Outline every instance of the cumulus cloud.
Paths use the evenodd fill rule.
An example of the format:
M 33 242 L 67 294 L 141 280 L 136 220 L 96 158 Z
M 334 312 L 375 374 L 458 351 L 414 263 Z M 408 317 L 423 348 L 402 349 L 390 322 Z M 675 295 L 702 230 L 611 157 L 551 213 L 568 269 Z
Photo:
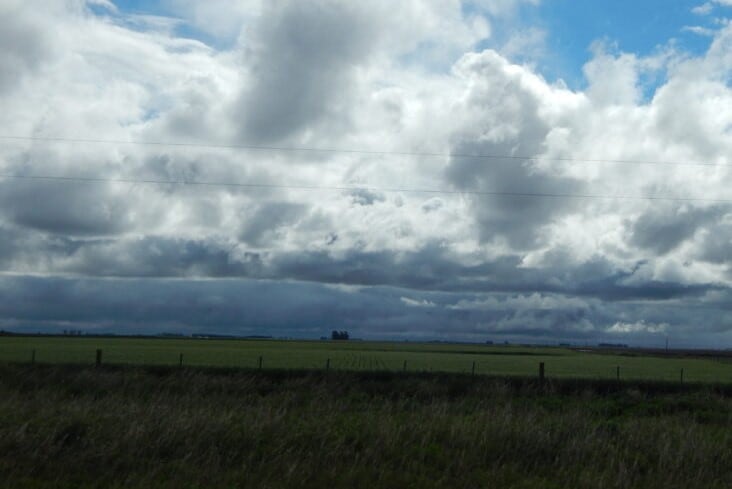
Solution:
M 256 28 L 256 36 L 251 42 L 245 61 L 251 71 L 250 86 L 244 88 L 241 101 L 233 117 L 241 123 L 244 141 L 267 142 L 280 140 L 301 130 L 314 126 L 328 116 L 348 122 L 346 118 L 351 101 L 348 92 L 354 81 L 354 70 L 370 53 L 378 20 L 369 9 L 350 4 L 324 1 L 308 3 L 268 3 Z
M 109 2 L 77 0 L 39 9 L 36 2 L 4 2 L 0 33 L 0 120 L 7 134 L 36 139 L 4 140 L 0 155 L 0 262 L 4 272 L 0 319 L 9 326 L 47 327 L 69 321 L 120 329 L 147 319 L 191 331 L 217 326 L 233 332 L 253 331 L 262 323 L 286 335 L 321 336 L 324 323 L 337 322 L 364 337 L 431 337 L 572 340 L 627 334 L 649 343 L 661 331 L 698 343 L 727 337 L 732 324 L 720 318 L 732 282 L 728 193 L 732 149 L 731 26 L 723 22 L 711 27 L 709 50 L 694 57 L 669 44 L 650 55 L 623 52 L 606 39 L 593 46 L 583 72 L 587 86 L 574 90 L 515 60 L 542 54 L 547 33 L 535 28 L 503 45 L 490 44 L 496 22 L 508 27 L 519 8 L 538 4 L 534 0 L 387 2 L 197 2 L 165 0 L 165 9 L 148 16 L 128 13 Z M 61 285 L 70 292 L 36 313 L 23 305 L 43 303 Z M 62 301 L 91 304 L 88 314 L 63 308 Z M 71 178 L 67 181 L 29 178 L 40 176 Z
M 717 6 L 726 7 L 732 7 L 732 1 L 728 0 L 712 0 L 699 5 L 692 8 L 692 13 L 699 15 L 707 15 L 711 13 Z
M 465 56 L 456 68 L 458 76 L 465 78 L 469 87 L 462 110 L 469 115 L 464 126 L 451 135 L 454 141 L 451 151 L 458 156 L 452 158 L 446 172 L 447 177 L 457 188 L 486 194 L 476 200 L 474 208 L 482 242 L 502 238 L 512 247 L 526 249 L 534 246 L 543 227 L 551 223 L 553 217 L 576 203 L 561 195 L 581 191 L 583 183 L 569 177 L 545 172 L 535 166 L 531 159 L 543 153 L 545 142 L 551 130 L 551 121 L 543 115 L 543 99 L 552 88 L 527 69 L 513 65 L 493 51 Z M 473 155 L 526 156 L 528 160 L 501 158 L 469 157 Z M 547 194 L 554 197 L 548 200 L 530 194 Z

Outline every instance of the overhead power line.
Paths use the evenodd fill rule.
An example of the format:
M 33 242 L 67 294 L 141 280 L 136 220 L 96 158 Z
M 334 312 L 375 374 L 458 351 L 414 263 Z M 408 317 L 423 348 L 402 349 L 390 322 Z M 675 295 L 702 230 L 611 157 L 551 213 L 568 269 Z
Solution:
M 489 191 L 434 189 L 404 188 L 364 186 L 340 186 L 316 185 L 279 184 L 248 182 L 228 182 L 181 180 L 117 178 L 41 175 L 25 175 L 0 173 L 0 178 L 13 179 L 54 181 L 58 182 L 143 184 L 242 188 L 281 189 L 315 191 L 368 191 L 390 193 L 406 193 L 429 194 L 486 196 L 501 196 L 547 198 L 589 199 L 602 200 L 619 200 L 688 202 L 732 204 L 732 199 L 701 198 L 693 197 L 680 197 L 657 195 L 588 194 L 510 191 Z
M 382 156 L 408 156 L 412 157 L 464 159 L 469 158 L 492 160 L 521 161 L 540 160 L 558 162 L 589 163 L 627 164 L 640 165 L 705 167 L 730 167 L 732 164 L 723 163 L 688 162 L 635 159 L 608 159 L 561 157 L 545 157 L 521 155 L 477 154 L 406 151 L 387 151 L 341 148 L 286 146 L 255 145 L 243 144 L 221 144 L 197 142 L 153 141 L 57 137 L 31 136 L 0 135 L 0 140 L 8 140 L 53 143 L 100 144 L 134 145 L 147 146 L 195 148 L 241 150 L 320 153 L 351 154 Z

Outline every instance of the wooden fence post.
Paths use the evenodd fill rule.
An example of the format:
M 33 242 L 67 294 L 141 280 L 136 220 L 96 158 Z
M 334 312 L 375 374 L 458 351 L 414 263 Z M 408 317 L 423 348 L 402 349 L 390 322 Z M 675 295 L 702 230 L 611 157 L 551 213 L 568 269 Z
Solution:
M 403 372 L 406 372 L 407 370 L 407 360 L 404 360 L 403 367 Z
M 539 365 L 539 379 L 541 383 L 543 383 L 545 379 L 545 366 L 544 362 L 540 362 Z
M 329 357 L 326 361 L 326 371 L 328 371 L 330 367 L 330 359 Z
M 616 369 L 616 380 L 620 381 L 620 366 L 617 366 Z
M 179 367 L 182 367 L 183 365 L 183 355 L 181 352 L 179 355 Z
M 33 348 L 31 355 L 31 364 L 35 364 L 36 352 L 35 348 L 34 350 Z
M 101 349 L 97 349 L 96 352 L 96 357 L 95 364 L 97 367 L 101 366 L 102 362 L 102 351 Z
M 258 369 L 261 370 L 262 370 L 263 359 L 262 356 L 260 356 L 258 362 Z
M 685 369 L 681 368 L 680 375 L 680 383 L 683 384 L 684 376 L 684 370 Z
M 474 377 L 475 375 L 476 366 L 476 362 L 474 360 L 472 363 L 471 376 Z

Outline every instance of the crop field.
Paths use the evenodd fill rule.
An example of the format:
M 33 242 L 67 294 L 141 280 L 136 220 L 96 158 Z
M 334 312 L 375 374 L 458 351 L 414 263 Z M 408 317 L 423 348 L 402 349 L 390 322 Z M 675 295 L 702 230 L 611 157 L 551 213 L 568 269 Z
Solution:
M 102 363 L 120 365 L 177 366 L 181 360 L 185 366 L 235 367 L 254 369 L 265 369 L 314 370 L 387 371 L 468 373 L 496 376 L 536 376 L 540 363 L 544 363 L 547 377 L 563 378 L 614 379 L 619 375 L 621 379 L 675 381 L 692 382 L 719 383 L 732 383 L 732 358 L 723 356 L 706 358 L 677 355 L 651 355 L 640 351 L 624 350 L 615 352 L 581 351 L 564 348 L 432 343 L 340 341 L 296 341 L 274 340 L 135 338 L 84 337 L 25 337 L 3 336 L 0 340 L 0 362 L 21 362 L 87 364 L 95 363 L 96 349 L 102 349 Z

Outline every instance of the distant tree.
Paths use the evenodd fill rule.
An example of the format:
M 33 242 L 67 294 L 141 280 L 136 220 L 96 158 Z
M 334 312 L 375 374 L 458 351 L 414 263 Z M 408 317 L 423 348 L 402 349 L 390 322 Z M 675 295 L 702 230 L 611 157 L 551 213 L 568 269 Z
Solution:
M 331 339 L 334 340 L 347 340 L 349 339 L 349 335 L 347 331 L 341 331 L 333 330 L 331 335 Z

